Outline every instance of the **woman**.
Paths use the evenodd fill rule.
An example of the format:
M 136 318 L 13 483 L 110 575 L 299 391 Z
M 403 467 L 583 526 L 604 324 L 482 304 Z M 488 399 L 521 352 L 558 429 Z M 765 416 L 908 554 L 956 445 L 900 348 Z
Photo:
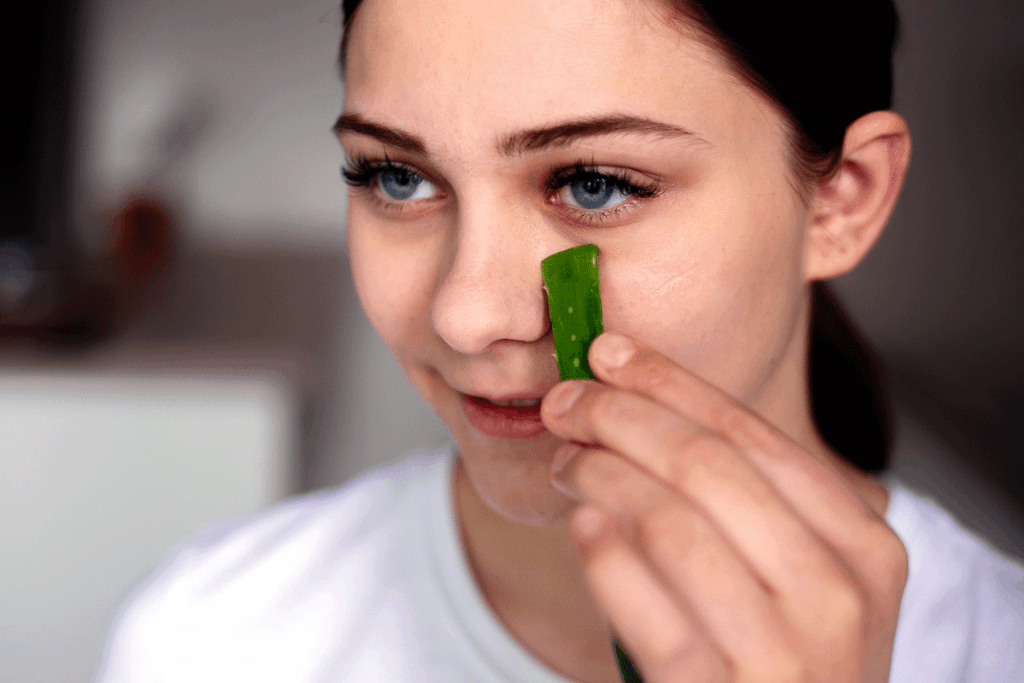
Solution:
M 896 487 L 889 491 L 865 471 L 884 460 L 884 452 L 850 450 L 855 439 L 821 433 L 815 414 L 838 415 L 847 435 L 877 431 L 840 386 L 827 407 L 809 391 L 808 353 L 815 283 L 850 271 L 873 245 L 892 211 L 907 167 L 911 141 L 904 119 L 888 110 L 895 17 L 888 3 L 861 3 L 847 15 L 812 3 L 786 11 L 771 2 L 731 8 L 655 0 L 517 0 L 513 2 L 369 0 L 345 3 L 345 109 L 335 128 L 346 155 L 351 266 L 363 308 L 410 379 L 455 435 L 457 454 L 425 454 L 331 492 L 302 499 L 250 522 L 198 538 L 160 573 L 126 614 L 113 645 L 104 680 L 619 681 L 612 635 L 620 640 L 647 681 L 1011 681 L 1024 676 L 1020 570 L 992 554 L 931 505 Z M 539 263 L 551 253 L 586 242 L 599 246 L 605 334 L 591 346 L 590 362 L 600 382 L 558 382 Z M 957 562 L 956 581 L 926 565 Z

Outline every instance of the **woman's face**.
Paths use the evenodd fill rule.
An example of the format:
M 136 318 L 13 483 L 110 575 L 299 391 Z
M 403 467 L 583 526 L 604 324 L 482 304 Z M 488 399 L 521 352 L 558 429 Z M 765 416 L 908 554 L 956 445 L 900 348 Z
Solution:
M 790 184 L 781 119 L 769 103 L 729 72 L 711 50 L 667 24 L 659 4 L 618 0 L 519 0 L 498 3 L 475 0 L 365 0 L 356 16 L 350 37 L 341 142 L 360 183 L 350 194 L 348 233 L 353 275 L 364 309 L 407 375 L 453 432 L 475 491 L 507 518 L 538 525 L 558 523 L 571 503 L 549 486 L 547 470 L 559 441 L 523 408 L 510 419 L 484 400 L 539 399 L 558 381 L 540 262 L 553 252 L 589 242 L 599 246 L 604 329 L 622 332 L 657 350 L 774 420 L 775 396 L 786 389 L 782 365 L 794 353 L 804 294 L 803 253 L 807 214 Z

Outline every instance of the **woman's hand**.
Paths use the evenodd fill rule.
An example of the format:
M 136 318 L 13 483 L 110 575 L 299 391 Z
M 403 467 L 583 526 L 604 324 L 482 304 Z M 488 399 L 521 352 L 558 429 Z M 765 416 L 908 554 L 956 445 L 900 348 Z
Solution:
M 546 396 L 541 413 L 548 428 L 566 439 L 595 446 L 565 445 L 556 458 L 558 486 L 581 502 L 571 521 L 592 593 L 649 683 L 728 681 L 756 683 L 788 682 L 877 683 L 887 682 L 899 609 L 907 574 L 907 553 L 897 536 L 833 465 L 816 458 L 733 399 L 658 354 L 618 335 L 604 334 L 591 345 L 590 365 L 602 384 L 583 381 L 565 382 Z

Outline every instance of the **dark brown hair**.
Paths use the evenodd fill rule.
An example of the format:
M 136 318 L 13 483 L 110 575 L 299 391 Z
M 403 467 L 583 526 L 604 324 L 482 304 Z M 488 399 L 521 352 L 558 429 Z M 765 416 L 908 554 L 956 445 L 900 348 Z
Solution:
M 786 0 L 778 3 L 759 0 L 656 0 L 669 11 L 668 18 L 717 51 L 744 82 L 767 97 L 777 107 L 787 125 L 793 187 L 806 204 L 816 184 L 828 179 L 838 169 L 846 127 L 865 113 L 890 108 L 892 96 L 892 56 L 898 40 L 899 22 L 892 0 L 859 0 L 855 3 L 835 3 L 819 0 Z M 861 336 L 832 291 L 823 282 L 813 284 L 809 362 L 809 377 L 814 419 L 824 439 L 844 458 L 867 472 L 885 468 L 892 442 L 892 414 L 881 360 Z M 342 0 L 344 30 L 338 59 L 343 74 L 351 23 L 362 0 Z

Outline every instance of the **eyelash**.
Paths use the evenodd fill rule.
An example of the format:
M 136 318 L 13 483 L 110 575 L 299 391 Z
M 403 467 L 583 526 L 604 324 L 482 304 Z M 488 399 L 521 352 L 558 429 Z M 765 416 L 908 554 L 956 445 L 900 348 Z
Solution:
M 385 157 L 384 161 L 372 160 L 362 154 L 347 159 L 346 165 L 342 166 L 341 172 L 346 184 L 350 187 L 358 189 L 369 189 L 378 175 L 386 171 L 404 170 L 417 176 L 422 177 L 412 169 L 404 165 L 393 162 Z
M 601 172 L 597 166 L 578 159 L 573 166 L 563 168 L 554 172 L 546 183 L 547 189 L 554 193 L 569 185 L 579 182 L 601 179 L 612 182 L 614 188 L 629 199 L 623 201 L 610 208 L 598 210 L 587 210 L 563 204 L 563 208 L 578 222 L 589 224 L 596 224 L 614 219 L 637 208 L 638 201 L 655 197 L 660 194 L 660 183 L 654 179 L 645 184 L 635 180 L 634 175 L 622 168 L 612 172 Z
M 601 172 L 597 166 L 578 159 L 573 165 L 553 171 L 545 184 L 547 190 L 554 193 L 571 184 L 589 180 L 602 179 L 612 182 L 615 189 L 629 198 L 610 208 L 598 210 L 587 210 L 563 204 L 562 208 L 569 213 L 574 221 L 590 225 L 612 220 L 636 208 L 638 201 L 655 197 L 660 194 L 660 183 L 655 179 L 647 183 L 637 182 L 629 172 L 621 169 L 614 172 Z M 424 176 L 405 164 L 393 162 L 389 159 L 372 160 L 363 154 L 348 158 L 341 171 L 347 185 L 355 190 L 370 191 L 379 174 L 389 171 L 404 171 L 424 179 Z M 386 200 L 371 192 L 374 201 L 388 210 L 402 211 L 407 202 L 395 202 Z

